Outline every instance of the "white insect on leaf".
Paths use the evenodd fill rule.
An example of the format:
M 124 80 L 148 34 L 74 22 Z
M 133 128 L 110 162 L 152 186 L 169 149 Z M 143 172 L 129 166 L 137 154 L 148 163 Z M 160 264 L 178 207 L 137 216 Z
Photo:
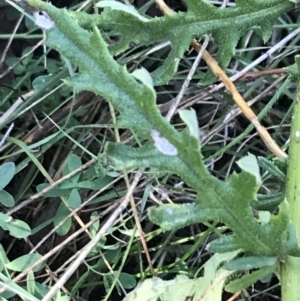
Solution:
M 51 29 L 55 27 L 55 23 L 49 16 L 46 12 L 42 11 L 37 11 L 33 13 L 33 18 L 34 16 L 36 26 L 38 26 L 41 30 L 46 31 Z
M 154 145 L 162 154 L 172 156 L 176 156 L 178 153 L 178 151 L 176 147 L 172 144 L 156 130 L 155 129 L 151 131 L 151 136 L 154 141 Z

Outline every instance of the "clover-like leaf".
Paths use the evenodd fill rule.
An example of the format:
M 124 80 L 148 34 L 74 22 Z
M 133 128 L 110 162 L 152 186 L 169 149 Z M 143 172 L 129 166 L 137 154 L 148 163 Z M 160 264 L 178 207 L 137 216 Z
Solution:
M 19 257 L 11 262 L 10 262 L 6 264 L 6 268 L 7 268 L 13 271 L 17 271 L 21 272 L 23 271 L 32 265 L 37 261 L 42 258 L 42 257 L 43 256 L 38 253 L 33 253 L 31 254 L 26 254 L 22 256 Z M 37 271 L 38 271 L 43 268 L 43 266 L 46 264 L 42 262 L 32 270 Z
M 1 164 L 0 167 L 0 190 L 1 190 L 6 187 L 6 186 L 12 179 L 15 173 L 15 164 L 12 162 L 6 162 L 8 163 Z

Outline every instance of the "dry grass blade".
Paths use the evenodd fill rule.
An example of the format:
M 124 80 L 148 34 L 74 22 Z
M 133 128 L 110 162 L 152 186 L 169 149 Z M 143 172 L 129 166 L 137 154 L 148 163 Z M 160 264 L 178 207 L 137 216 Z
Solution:
M 50 290 L 41 301 L 48 301 L 52 299 L 60 288 L 62 287 L 78 268 L 81 263 L 83 262 L 86 257 L 108 230 L 115 222 L 119 218 L 121 213 L 128 205 L 133 192 L 137 185 L 143 173 L 144 169 L 139 169 L 134 178 L 129 190 L 120 205 L 114 212 L 96 235 L 82 250 L 79 255 L 76 259 L 70 266 L 64 274 Z

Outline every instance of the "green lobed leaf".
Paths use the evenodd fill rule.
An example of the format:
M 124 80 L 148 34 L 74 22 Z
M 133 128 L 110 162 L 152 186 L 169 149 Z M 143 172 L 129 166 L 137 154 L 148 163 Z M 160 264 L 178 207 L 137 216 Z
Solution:
M 199 185 L 199 174 L 206 182 L 206 178 L 209 174 L 204 165 L 201 159 L 200 151 L 195 151 L 195 148 L 199 149 L 199 140 L 196 140 L 196 146 L 191 145 L 189 148 L 189 143 L 184 144 L 184 140 L 180 146 L 181 156 L 171 156 L 163 155 L 150 143 L 145 144 L 144 146 L 138 149 L 133 148 L 120 143 L 107 143 L 104 151 L 108 154 L 109 158 L 118 169 L 129 169 L 150 166 L 148 167 L 153 167 L 164 172 L 172 172 L 180 175 L 184 175 L 184 179 L 189 186 L 196 187 Z M 195 169 L 190 167 L 191 166 L 195 167 Z
M 234 280 L 229 283 L 225 288 L 226 291 L 233 293 L 247 288 L 258 281 L 258 280 L 262 279 L 268 275 L 275 272 L 276 266 L 272 266 L 270 267 L 266 267 L 253 272 L 249 274 L 243 276 L 239 279 Z
M 257 200 L 253 201 L 251 204 L 254 209 L 262 211 L 268 211 L 273 212 L 277 206 L 281 204 L 284 200 L 285 196 L 285 192 L 283 190 L 282 192 L 271 194 L 258 195 Z
M 216 211 L 210 210 L 201 210 L 199 207 L 198 209 L 196 204 L 184 204 L 180 205 L 176 204 L 170 204 L 166 205 L 162 205 L 157 208 L 155 207 L 149 207 L 148 213 L 150 220 L 156 224 L 160 225 L 161 228 L 165 230 L 174 230 L 179 229 L 192 224 L 197 223 L 201 220 L 202 221 L 207 221 L 216 220 L 217 216 L 214 216 Z
M 46 11 L 54 21 L 55 27 L 47 32 L 47 44 L 59 51 L 72 62 L 79 66 L 80 74 L 67 80 L 76 90 L 89 90 L 101 95 L 110 102 L 121 114 L 117 125 L 136 130 L 139 135 L 149 136 L 153 128 L 176 149 L 176 153 L 163 155 L 158 147 L 149 142 L 139 149 L 135 149 L 119 144 L 108 144 L 104 150 L 118 169 L 141 167 L 151 167 L 163 172 L 174 172 L 198 192 L 197 210 L 209 213 L 214 218 L 227 224 L 234 232 L 231 244 L 254 254 L 284 257 L 289 251 L 287 227 L 289 223 L 288 206 L 282 202 L 278 215 L 272 217 L 269 223 L 261 224 L 253 217 L 251 203 L 256 197 L 258 188 L 257 173 L 253 173 L 253 169 L 244 170 L 239 174 L 233 173 L 225 183 L 210 175 L 202 160 L 199 139 L 191 135 L 188 127 L 179 133 L 161 115 L 155 104 L 155 95 L 150 81 L 137 81 L 125 68 L 117 64 L 108 51 L 107 46 L 97 28 L 93 28 L 92 32 L 83 29 L 66 10 L 60 10 L 47 3 L 36 0 L 29 0 L 29 3 L 39 9 Z M 143 22 L 136 15 L 124 10 L 107 8 L 100 16 L 102 26 L 112 26 L 129 34 L 124 34 L 117 47 L 127 45 L 133 37 L 143 39 L 145 43 L 154 42 L 152 35 L 159 40 L 167 37 L 173 42 L 172 49 L 163 70 L 164 75 L 171 74 L 169 68 L 174 69 L 174 63 L 178 62 L 178 56 L 190 42 L 192 36 L 211 30 L 218 35 L 222 29 L 227 34 L 233 30 L 230 38 L 228 49 L 236 43 L 241 33 L 238 32 L 241 27 L 245 30 L 268 16 L 272 19 L 290 6 L 281 0 L 251 2 L 251 7 L 241 0 L 236 8 L 219 10 L 201 1 L 188 1 L 188 6 L 206 9 L 210 14 L 201 13 L 201 22 L 197 24 L 199 11 L 176 14 Z M 222 22 L 212 19 L 222 16 Z M 176 57 L 171 56 L 176 52 Z
M 272 175 L 284 183 L 286 182 L 286 174 L 281 171 L 275 164 L 275 163 L 271 161 L 264 157 L 259 156 L 257 159 L 260 166 L 261 167 L 267 171 Z
M 234 235 L 227 240 L 228 244 L 224 251 L 240 249 L 246 250 L 256 255 L 285 257 L 288 252 L 289 248 L 287 241 L 288 237 L 289 211 L 287 202 L 283 202 L 280 206 L 279 212 L 277 216 L 272 216 L 268 224 L 260 224 L 253 215 L 251 204 L 256 197 L 259 186 L 257 179 L 259 178 L 257 173 L 258 165 L 252 155 L 243 162 L 250 162 L 254 165 L 250 169 L 246 168 L 247 164 L 241 166 L 250 172 L 244 170 L 239 174 L 233 173 L 227 181 L 223 182 L 209 174 L 206 170 L 199 154 L 197 159 L 201 161 L 197 166 L 191 162 L 196 158 L 185 150 L 186 156 L 181 156 L 183 148 L 179 147 L 179 156 L 170 156 L 162 155 L 156 150 L 147 145 L 138 149 L 134 149 L 128 146 L 117 144 L 107 144 L 106 150 L 115 166 L 121 169 L 144 167 L 154 167 L 164 172 L 168 171 L 180 175 L 183 180 L 198 192 L 198 197 L 197 206 L 193 207 L 198 211 L 192 212 L 192 206 L 181 205 L 183 211 L 188 211 L 191 215 L 187 217 L 180 216 L 180 209 L 178 206 L 174 212 L 173 207 L 153 208 L 149 209 L 150 219 L 162 227 L 168 229 L 177 228 L 186 225 L 190 222 L 192 223 L 206 221 L 210 218 L 225 223 L 234 231 Z M 170 208 L 176 217 L 170 218 Z M 212 243 L 209 248 L 217 247 Z M 273 233 L 272 238 L 269 233 Z
M 253 257 L 247 257 L 237 258 L 230 261 L 226 263 L 223 267 L 224 269 L 229 270 L 234 270 L 239 271 L 247 270 L 256 269 L 268 266 L 275 266 L 278 262 L 277 258 L 275 257 L 262 257 L 257 256 Z
M 236 239 L 235 235 L 229 235 L 225 236 L 222 236 L 216 239 L 209 243 L 206 247 L 207 250 L 214 253 L 221 253 L 221 254 L 229 252 L 243 248 L 243 244 L 242 244 L 238 241 Z
M 116 1 L 101 1 L 96 5 L 105 9 L 100 15 L 94 15 L 90 16 L 84 13 L 72 12 L 72 14 L 82 26 L 88 26 L 96 25 L 102 28 L 110 28 L 122 36 L 120 41 L 111 47 L 113 53 L 118 54 L 129 48 L 131 42 L 141 45 L 149 45 L 160 41 L 167 40 L 171 41 L 171 49 L 168 57 L 164 60 L 164 64 L 153 73 L 153 76 L 155 84 L 160 84 L 168 82 L 176 71 L 179 61 L 183 54 L 188 48 L 193 38 L 198 37 L 202 37 L 206 34 L 211 34 L 214 42 L 219 48 L 217 56 L 217 60 L 221 67 L 225 68 L 234 54 L 236 46 L 241 36 L 253 26 L 260 26 L 264 42 L 268 40 L 272 32 L 272 26 L 276 18 L 283 13 L 293 8 L 292 4 L 284 0 L 252 0 L 250 5 L 244 1 L 237 1 L 235 8 L 218 8 L 203 0 L 187 0 L 188 11 L 175 13 L 171 16 L 167 15 L 163 17 L 150 19 L 141 15 L 134 9 L 128 8 L 126 4 L 116 3 Z
M 152 127 L 151 124 L 155 120 L 164 120 L 155 104 L 155 95 L 154 91 L 144 84 L 137 81 L 124 67 L 117 64 L 109 52 L 106 45 L 97 28 L 94 28 L 92 32 L 84 30 L 78 24 L 65 9 L 58 9 L 47 3 L 37 0 L 30 0 L 27 2 L 37 8 L 47 12 L 49 16 L 53 19 L 56 25 L 53 29 L 47 31 L 47 45 L 57 50 L 67 58 L 79 67 L 80 73 L 77 75 L 66 80 L 66 83 L 74 87 L 77 91 L 88 90 L 100 95 L 112 103 L 115 108 L 120 111 L 121 115 L 116 125 L 120 127 L 131 128 L 135 130 L 139 133 L 149 133 Z

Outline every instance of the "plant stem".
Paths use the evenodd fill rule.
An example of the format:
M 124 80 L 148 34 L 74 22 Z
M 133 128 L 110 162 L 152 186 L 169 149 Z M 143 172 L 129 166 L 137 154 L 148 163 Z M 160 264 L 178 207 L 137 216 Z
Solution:
M 287 190 L 286 194 L 287 200 L 290 206 L 291 221 L 295 229 L 298 244 L 300 241 L 300 220 L 299 216 L 300 210 L 300 141 L 300 81 L 299 79 L 294 107 L 294 114 L 290 136 L 289 157 L 288 163 L 287 184 Z M 293 257 L 289 256 L 285 262 L 281 264 L 281 274 L 282 296 L 283 301 L 300 301 L 300 257 Z M 296 56 L 296 61 L 298 66 L 298 70 L 300 70 L 300 56 Z

